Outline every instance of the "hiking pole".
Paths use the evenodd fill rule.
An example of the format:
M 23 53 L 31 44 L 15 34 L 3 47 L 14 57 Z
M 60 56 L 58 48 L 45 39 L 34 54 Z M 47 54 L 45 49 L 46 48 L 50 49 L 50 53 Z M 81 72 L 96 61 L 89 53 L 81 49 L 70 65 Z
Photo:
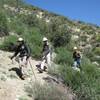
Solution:
M 32 80 L 31 84 L 33 95 L 32 93 L 32 95 L 34 99 L 34 95 L 33 94 L 36 93 L 36 88 L 35 90 L 33 89 L 34 85 L 33 83 L 34 83 L 33 79 L 30 80 Z M 30 60 L 29 59 L 29 63 L 33 73 L 35 80 L 37 80 L 36 76 L 34 72 L 33 67 Z
M 34 76 L 35 80 L 37 80 L 36 77 L 35 73 L 34 72 L 33 67 L 29 59 L 29 63 Z

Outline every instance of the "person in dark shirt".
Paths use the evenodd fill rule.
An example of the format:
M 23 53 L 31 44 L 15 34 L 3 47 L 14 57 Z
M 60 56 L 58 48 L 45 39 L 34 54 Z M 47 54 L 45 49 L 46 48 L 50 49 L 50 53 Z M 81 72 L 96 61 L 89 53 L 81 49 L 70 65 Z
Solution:
M 45 36 L 43 39 L 43 43 L 42 56 L 42 60 L 39 67 L 39 71 L 42 72 L 43 72 L 46 68 L 47 70 L 46 63 L 49 68 L 51 65 L 51 56 L 50 47 L 48 43 L 48 40 Z
M 50 50 L 49 45 L 47 41 L 47 40 L 42 41 L 44 42 L 42 52 L 43 55 L 42 55 L 46 60 L 47 58 L 48 53 L 50 53 Z
M 74 47 L 73 57 L 74 61 L 74 67 L 80 67 L 81 59 L 81 54 L 77 47 Z
M 27 72 L 26 67 L 27 67 L 27 63 L 30 56 L 30 50 L 28 46 L 26 45 L 24 40 L 22 39 L 24 38 L 19 38 L 18 40 L 18 44 L 14 54 L 11 58 L 12 59 L 16 57 L 17 55 L 18 57 L 19 66 L 23 75 L 23 78 Z

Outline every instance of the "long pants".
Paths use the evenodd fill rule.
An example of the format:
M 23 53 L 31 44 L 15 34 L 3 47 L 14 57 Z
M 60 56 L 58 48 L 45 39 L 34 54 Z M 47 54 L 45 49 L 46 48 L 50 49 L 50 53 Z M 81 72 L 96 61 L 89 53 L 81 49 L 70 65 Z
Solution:
M 43 67 L 47 65 L 45 65 L 46 63 L 49 68 L 51 65 L 51 56 L 49 52 L 46 56 L 47 57 L 44 57 L 41 63 L 41 65 L 40 65 L 42 70 L 45 68 Z
M 23 56 L 25 57 L 19 57 L 19 66 L 21 70 L 23 75 L 27 75 L 28 74 L 27 71 L 27 65 L 28 61 L 27 60 L 27 56 Z
M 75 60 L 74 59 L 74 63 L 73 66 L 76 67 L 80 67 L 81 60 L 79 59 Z

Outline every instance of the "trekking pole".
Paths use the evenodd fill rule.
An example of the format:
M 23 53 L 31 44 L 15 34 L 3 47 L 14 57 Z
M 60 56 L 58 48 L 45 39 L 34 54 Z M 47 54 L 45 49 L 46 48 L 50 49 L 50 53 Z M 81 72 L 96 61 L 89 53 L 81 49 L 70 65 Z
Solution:
M 36 93 L 36 89 L 33 89 L 34 85 L 33 83 L 34 83 L 33 79 L 30 79 L 33 81 L 31 83 L 33 95 L 32 93 L 32 95 L 34 99 L 34 95 L 33 94 Z M 36 76 L 34 72 L 33 67 L 30 60 L 29 59 L 29 63 L 33 73 L 35 80 L 37 80 Z

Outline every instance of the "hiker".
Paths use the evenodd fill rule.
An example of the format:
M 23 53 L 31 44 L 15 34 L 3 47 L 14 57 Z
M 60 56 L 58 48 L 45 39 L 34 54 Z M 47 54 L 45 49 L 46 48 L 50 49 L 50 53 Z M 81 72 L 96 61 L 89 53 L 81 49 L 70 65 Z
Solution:
M 17 45 L 14 55 L 10 58 L 13 59 L 14 57 L 18 57 L 18 61 L 20 69 L 22 73 L 22 78 L 25 78 L 25 76 L 27 73 L 27 68 L 26 70 L 27 66 L 28 60 L 30 56 L 30 51 L 29 47 L 25 44 L 25 42 L 23 38 L 19 38 L 17 42 L 18 42 L 18 45 Z
M 49 68 L 51 65 L 51 56 L 50 47 L 48 41 L 48 40 L 45 36 L 43 39 L 43 43 L 42 56 L 42 63 L 41 61 L 40 65 L 39 69 L 40 67 L 40 72 L 42 72 L 46 70 L 46 68 L 47 70 L 46 63 Z
M 76 68 L 80 68 L 81 67 L 80 62 L 81 64 L 81 54 L 77 47 L 74 47 L 73 50 L 74 50 L 73 55 L 74 62 L 73 67 Z

